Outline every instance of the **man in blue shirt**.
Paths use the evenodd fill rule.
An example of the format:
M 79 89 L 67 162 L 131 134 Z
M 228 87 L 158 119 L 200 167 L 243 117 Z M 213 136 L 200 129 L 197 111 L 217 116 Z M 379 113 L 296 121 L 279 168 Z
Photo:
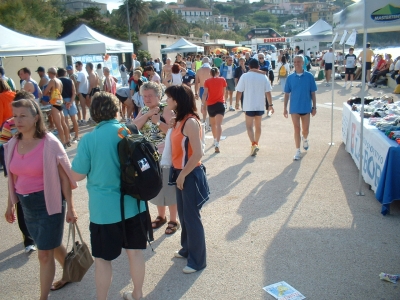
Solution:
M 258 53 L 258 59 L 260 67 L 259 70 L 263 72 L 269 79 L 271 83 L 271 88 L 273 85 L 274 75 L 270 61 L 267 59 L 265 59 L 265 55 L 262 53 Z M 265 100 L 266 108 L 267 112 L 268 111 L 268 116 L 272 116 L 271 111 L 268 110 L 269 107 L 269 104 L 267 98 Z
M 288 76 L 284 90 L 285 94 L 284 99 L 284 117 L 288 118 L 288 112 L 287 108 L 290 93 L 290 102 L 289 113 L 291 116 L 295 132 L 294 134 L 296 150 L 296 154 L 294 156 L 294 160 L 298 160 L 301 158 L 300 143 L 301 142 L 300 135 L 301 128 L 302 132 L 303 147 L 306 151 L 309 147 L 308 139 L 310 119 L 310 114 L 315 117 L 316 111 L 316 94 L 317 88 L 313 74 L 303 70 L 304 58 L 302 55 L 296 55 L 294 59 L 294 64 L 295 72 Z

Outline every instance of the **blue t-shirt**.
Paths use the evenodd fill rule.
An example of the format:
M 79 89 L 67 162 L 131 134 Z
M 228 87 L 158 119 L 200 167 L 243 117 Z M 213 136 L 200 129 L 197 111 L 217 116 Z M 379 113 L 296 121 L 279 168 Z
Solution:
M 265 71 L 267 76 L 268 76 L 269 72 L 271 69 L 271 65 L 269 61 L 270 60 L 265 60 L 263 64 L 261 66 L 261 62 L 260 65 L 259 70 L 264 71 Z
M 291 114 L 301 114 L 310 113 L 312 109 L 312 100 L 311 93 L 317 91 L 317 88 L 314 77 L 310 72 L 305 72 L 298 74 L 295 72 L 291 74 L 287 77 L 285 86 L 284 91 L 286 93 L 290 93 L 289 112 Z
M 120 199 L 120 166 L 117 148 L 117 144 L 121 140 L 118 136 L 118 130 L 123 126 L 116 119 L 100 122 L 93 131 L 84 135 L 79 142 L 76 155 L 72 163 L 72 170 L 80 174 L 87 174 L 87 188 L 89 196 L 89 203 L 90 221 L 96 224 L 109 224 L 116 223 L 121 221 Z M 138 209 L 137 200 L 129 196 L 125 196 L 125 218 L 128 219 L 138 214 Z M 141 212 L 146 211 L 145 205 L 144 201 L 141 201 Z

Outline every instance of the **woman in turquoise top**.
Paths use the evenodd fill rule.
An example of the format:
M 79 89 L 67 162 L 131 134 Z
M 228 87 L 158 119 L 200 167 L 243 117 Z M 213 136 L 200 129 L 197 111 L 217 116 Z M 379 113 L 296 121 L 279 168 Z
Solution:
M 101 92 L 94 95 L 90 109 L 91 116 L 98 125 L 93 131 L 84 135 L 78 146 L 77 153 L 72 164 L 74 179 L 80 181 L 87 177 L 87 186 L 89 197 L 90 227 L 92 254 L 95 258 L 95 274 L 97 299 L 106 299 L 112 279 L 112 268 L 111 261 L 117 258 L 121 253 L 122 248 L 125 248 L 128 256 L 134 288 L 133 292 L 125 292 L 124 299 L 140 299 L 142 295 L 142 289 L 145 271 L 145 261 L 141 250 L 146 248 L 147 239 L 140 222 L 141 217 L 145 217 L 146 213 L 145 203 L 141 200 L 139 213 L 136 199 L 125 195 L 125 235 L 127 239 L 127 246 L 123 242 L 123 236 L 120 206 L 120 165 L 117 150 L 117 145 L 120 140 L 118 132 L 122 125 L 117 121 L 118 105 L 118 99 L 112 94 L 105 92 Z

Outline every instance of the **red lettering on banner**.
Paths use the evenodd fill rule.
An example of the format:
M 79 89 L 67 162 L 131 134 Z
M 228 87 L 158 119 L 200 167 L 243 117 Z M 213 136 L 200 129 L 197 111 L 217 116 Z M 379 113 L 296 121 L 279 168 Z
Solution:
M 264 43 L 273 43 L 286 42 L 286 38 L 284 37 L 278 37 L 276 38 L 264 38 Z

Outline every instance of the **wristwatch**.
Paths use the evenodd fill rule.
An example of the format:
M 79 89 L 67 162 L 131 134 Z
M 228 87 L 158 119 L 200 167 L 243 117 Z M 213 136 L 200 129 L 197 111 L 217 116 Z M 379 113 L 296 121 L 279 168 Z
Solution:
M 316 111 L 316 107 L 312 107 L 312 111 L 313 110 L 315 109 Z
M 161 122 L 159 121 L 157 121 L 156 125 L 159 126 L 160 126 Z

